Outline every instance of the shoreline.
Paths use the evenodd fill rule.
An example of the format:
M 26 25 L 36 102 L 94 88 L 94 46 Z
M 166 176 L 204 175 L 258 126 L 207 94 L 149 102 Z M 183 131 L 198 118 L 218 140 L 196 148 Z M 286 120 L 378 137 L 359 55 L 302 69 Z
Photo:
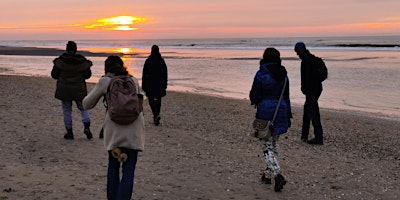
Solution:
M 340 112 L 351 113 L 360 117 L 365 116 L 374 116 L 374 118 L 389 120 L 393 121 L 400 122 L 400 116 L 396 115 L 392 115 L 375 112 L 371 112 L 354 109 L 339 109 L 335 108 L 323 107 L 320 106 L 320 111 L 333 112 L 335 112 L 342 113 Z M 212 97 L 220 98 L 224 98 L 234 100 L 242 100 L 250 102 L 248 98 L 240 98 L 228 97 L 221 95 L 210 94 L 204 93 L 198 93 L 190 91 L 168 90 L 170 92 L 184 93 L 196 95 L 202 95 Z M 43 78 L 48 78 L 52 79 L 51 77 L 47 76 L 22 75 L 6 74 L 1 74 L 4 70 L 6 73 L 7 69 L 5 68 L 1 68 L 0 66 L 0 77 L 3 76 L 14 76 L 27 77 L 31 77 L 36 78 L 34 77 Z M 299 109 L 303 109 L 303 104 L 301 103 L 292 103 L 292 107 L 296 107 Z M 86 82 L 89 84 L 94 84 L 96 83 L 90 82 Z
M 366 113 L 370 115 L 374 115 L 378 117 L 388 119 L 392 119 L 396 121 L 400 121 L 400 114 L 398 109 L 394 106 L 388 108 L 388 110 L 385 110 L 386 108 L 379 104 L 376 104 L 377 99 L 376 99 L 364 105 L 371 105 L 371 107 L 359 107 L 353 106 L 357 104 L 352 105 L 341 102 L 335 102 L 335 98 L 334 94 L 328 92 L 332 91 L 332 87 L 328 90 L 322 95 L 319 102 L 321 110 L 323 109 L 332 110 L 339 110 L 353 112 L 362 114 Z M 0 46 L 0 55 L 7 55 L 11 54 L 20 55 L 34 55 L 39 56 L 44 55 L 59 56 L 63 51 L 58 49 L 50 48 L 21 47 L 20 47 Z M 296 102 L 292 101 L 293 105 L 299 106 L 303 106 L 304 102 L 304 96 L 299 92 L 299 88 L 295 87 L 293 92 L 297 92 L 295 97 L 291 94 L 292 100 L 296 100 Z M 210 88 L 198 93 L 202 94 L 212 96 L 224 96 L 228 98 L 227 96 L 231 96 L 233 94 L 226 93 L 222 93 L 214 95 L 206 93 L 213 87 L 208 87 Z M 11 74 L 13 69 L 9 66 L 5 65 L 2 67 L 0 67 L 0 73 L 5 74 Z M 90 53 L 94 56 L 106 57 L 111 54 L 103 52 L 97 53 Z M 172 84 L 170 89 L 177 91 L 183 92 L 187 92 L 187 90 L 178 87 L 183 85 L 179 85 L 175 88 Z M 19 72 L 13 73 L 16 75 L 22 75 L 24 68 L 18 68 Z M 140 54 L 134 55 L 132 53 L 132 59 L 137 58 L 142 58 Z M 323 95 L 331 95 L 331 99 L 323 99 L 327 97 Z M 79 53 L 86 56 L 90 55 L 80 51 Z M 197 91 L 188 91 L 193 93 L 197 94 Z M 245 90 L 248 90 L 250 86 L 246 86 Z M 44 72 L 42 68 L 38 73 Z M 249 98 L 245 94 L 244 99 Z M 91 80 L 97 81 L 97 79 L 95 78 Z M 195 90 L 195 88 L 188 88 L 192 90 Z M 242 99 L 242 97 L 238 97 L 238 99 Z M 46 77 L 49 77 L 47 72 Z M 9 52 L 8 49 L 12 49 Z M 25 66 L 28 68 L 30 66 Z
M 65 50 L 61 49 L 53 48 L 33 47 L 25 47 L 5 46 L 0 46 L 0 55 L 16 55 L 37 56 L 58 56 L 65 52 Z M 110 55 L 110 53 L 104 52 L 98 52 L 82 51 L 78 49 L 78 53 L 85 56 L 100 57 L 104 57 Z M 121 56 L 125 54 L 119 53 L 113 53 L 113 55 L 117 55 Z
M 350 112 L 320 110 L 324 131 L 324 146 L 313 146 L 300 142 L 302 108 L 294 106 L 292 126 L 279 142 L 279 161 L 282 171 L 288 182 L 280 193 L 273 192 L 273 185 L 260 184 L 261 172 L 265 166 L 259 141 L 247 135 L 256 110 L 245 100 L 224 98 L 168 91 L 163 101 L 160 126 L 153 126 L 151 112 L 147 102 L 144 102 L 144 110 L 146 133 L 145 151 L 139 154 L 135 178 L 133 199 L 263 199 L 267 196 L 272 199 L 400 199 L 400 153 L 398 149 L 400 142 L 398 135 L 400 124 L 395 121 L 377 118 L 368 114 L 360 115 Z M 2 93 L 0 104 L 0 128 L 2 132 L 0 143 L 0 191 L 0 199 L 105 199 L 106 193 L 107 153 L 101 140 L 97 138 L 103 122 L 105 109 L 101 102 L 90 112 L 94 137 L 89 142 L 84 135 L 79 113 L 74 106 L 73 113 L 75 140 L 71 141 L 62 138 L 65 131 L 63 127 L 61 105 L 60 101 L 54 98 L 54 93 L 56 81 L 47 77 L 28 77 L 0 75 L 0 89 Z M 88 91 L 95 85 L 88 83 Z

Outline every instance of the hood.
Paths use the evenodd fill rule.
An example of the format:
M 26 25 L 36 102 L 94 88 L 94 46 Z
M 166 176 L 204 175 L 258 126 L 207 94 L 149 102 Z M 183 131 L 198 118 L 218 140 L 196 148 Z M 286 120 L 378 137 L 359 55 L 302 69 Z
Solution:
M 54 65 L 58 68 L 68 71 L 83 71 L 88 69 L 92 66 L 92 62 L 88 60 L 83 56 L 79 54 L 74 54 L 64 53 L 53 61 Z
M 158 52 L 151 52 L 151 55 L 150 53 L 149 58 L 157 58 L 155 59 L 161 58 L 161 54 Z
M 284 66 L 281 65 L 277 63 L 266 63 L 262 65 L 261 64 L 260 69 L 262 73 L 266 73 L 268 71 L 275 80 L 283 80 L 287 76 L 287 72 Z

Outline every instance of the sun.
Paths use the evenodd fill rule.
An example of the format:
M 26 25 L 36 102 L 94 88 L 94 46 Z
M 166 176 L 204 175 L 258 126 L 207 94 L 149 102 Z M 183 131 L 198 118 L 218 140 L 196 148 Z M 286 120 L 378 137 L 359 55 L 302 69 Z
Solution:
M 132 54 L 133 50 L 134 49 L 128 48 L 120 48 L 115 51 L 122 53 L 123 54 Z
M 109 30 L 124 31 L 128 31 L 137 30 L 139 29 L 135 27 L 131 27 L 135 24 L 137 24 L 142 23 L 146 21 L 146 18 L 137 17 L 133 16 L 113 16 L 115 17 L 104 18 L 96 20 L 97 23 L 89 25 L 83 26 L 87 29 L 98 29 Z

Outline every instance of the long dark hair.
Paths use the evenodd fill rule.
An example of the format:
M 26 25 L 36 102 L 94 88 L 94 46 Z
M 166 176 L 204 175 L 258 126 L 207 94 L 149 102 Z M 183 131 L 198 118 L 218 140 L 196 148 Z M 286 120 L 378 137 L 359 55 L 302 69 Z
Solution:
M 105 61 L 105 69 L 104 67 L 105 73 L 111 72 L 110 73 L 117 75 L 128 75 L 128 72 L 125 66 L 123 61 L 119 56 L 111 55 L 110 57 L 109 55 Z
M 281 63 L 280 53 L 277 49 L 273 48 L 266 48 L 263 54 L 263 58 L 260 61 L 260 65 L 264 64 L 265 63 L 276 63 L 280 65 Z

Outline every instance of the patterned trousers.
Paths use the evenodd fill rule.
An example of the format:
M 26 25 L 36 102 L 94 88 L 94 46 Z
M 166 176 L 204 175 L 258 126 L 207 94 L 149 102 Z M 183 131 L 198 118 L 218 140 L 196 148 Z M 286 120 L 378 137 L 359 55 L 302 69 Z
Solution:
M 279 135 L 274 135 L 268 138 L 269 139 L 262 140 L 262 148 L 267 167 L 264 173 L 266 178 L 272 178 L 279 174 L 280 172 L 280 167 L 277 160 L 278 153 L 277 151 L 278 149 L 276 143 L 279 139 Z

